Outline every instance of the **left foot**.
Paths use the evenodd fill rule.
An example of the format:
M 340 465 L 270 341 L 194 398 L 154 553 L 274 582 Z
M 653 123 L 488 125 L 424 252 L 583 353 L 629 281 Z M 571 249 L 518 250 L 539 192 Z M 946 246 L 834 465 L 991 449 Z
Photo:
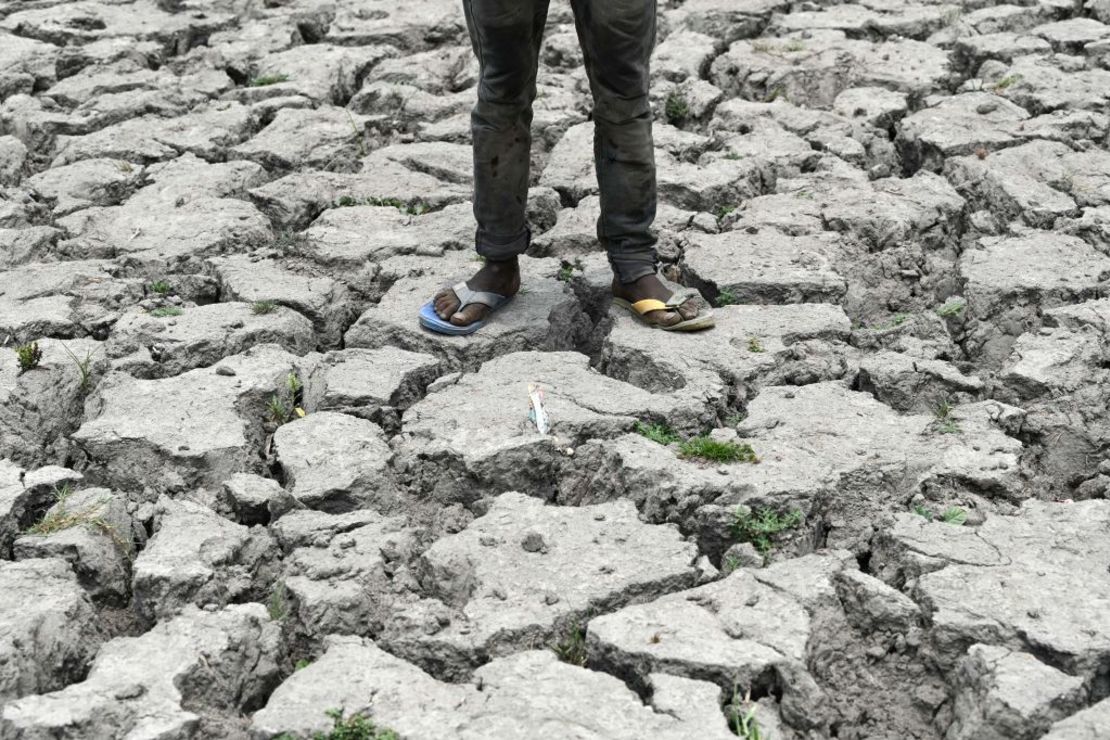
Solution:
M 673 293 L 659 278 L 656 274 L 648 274 L 630 283 L 621 283 L 615 276 L 612 285 L 613 296 L 633 303 L 646 299 L 654 299 L 666 302 L 671 299 Z M 671 326 L 698 316 L 702 301 L 696 297 L 690 297 L 674 309 L 661 309 L 649 311 L 642 315 L 646 322 L 663 326 Z

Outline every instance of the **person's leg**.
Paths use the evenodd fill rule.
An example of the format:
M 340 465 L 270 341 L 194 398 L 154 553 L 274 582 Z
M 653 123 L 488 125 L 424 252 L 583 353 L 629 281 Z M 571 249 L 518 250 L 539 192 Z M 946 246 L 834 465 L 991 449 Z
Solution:
M 594 150 L 601 205 L 597 236 L 608 253 L 614 273 L 614 294 L 630 301 L 653 298 L 666 301 L 672 293 L 657 277 L 656 240 L 651 228 L 656 213 L 656 186 L 651 107 L 649 97 L 649 63 L 656 34 L 656 0 L 571 0 L 594 101 L 593 119 L 595 124 Z M 697 307 L 691 302 L 675 311 L 657 311 L 650 318 L 660 323 L 672 324 L 697 315 Z
M 471 289 L 513 295 L 519 288 L 518 256 L 528 248 L 530 236 L 525 217 L 529 179 L 531 141 L 532 103 L 535 97 L 538 57 L 549 0 L 463 0 L 471 40 L 480 65 L 477 101 L 471 116 L 474 162 L 474 212 L 477 223 L 476 250 L 487 262 L 467 283 Z M 461 326 L 481 319 L 489 309 L 476 303 L 458 312 L 459 302 L 452 289 L 437 293 L 433 303 L 439 316 Z

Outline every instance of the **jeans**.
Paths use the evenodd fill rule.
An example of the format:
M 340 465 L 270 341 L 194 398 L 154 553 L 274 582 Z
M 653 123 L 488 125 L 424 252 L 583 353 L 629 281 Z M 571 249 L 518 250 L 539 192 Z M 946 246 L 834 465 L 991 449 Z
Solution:
M 656 240 L 651 228 L 656 212 L 656 181 L 649 98 L 649 63 L 656 31 L 656 0 L 571 0 L 594 103 L 594 154 L 601 208 L 596 233 L 620 282 L 628 283 L 657 269 Z M 476 246 L 478 253 L 490 260 L 504 260 L 525 252 L 531 238 L 526 219 L 531 141 L 532 104 L 535 98 L 538 57 L 550 0 L 463 0 L 471 40 L 480 64 L 478 99 L 471 116 L 474 162 L 474 213 L 477 221 Z

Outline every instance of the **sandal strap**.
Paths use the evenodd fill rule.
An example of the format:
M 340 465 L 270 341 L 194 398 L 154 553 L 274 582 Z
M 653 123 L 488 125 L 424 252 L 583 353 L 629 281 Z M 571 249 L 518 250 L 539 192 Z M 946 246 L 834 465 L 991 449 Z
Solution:
M 481 304 L 493 309 L 497 308 L 506 302 L 509 299 L 503 295 L 491 292 L 471 290 L 466 284 L 465 281 L 461 281 L 452 287 L 452 288 L 460 302 L 459 311 L 471 304 Z
M 657 310 L 664 310 L 668 308 L 668 304 L 660 300 L 648 298 L 637 301 L 631 304 L 633 309 L 639 314 L 643 315 L 649 312 Z

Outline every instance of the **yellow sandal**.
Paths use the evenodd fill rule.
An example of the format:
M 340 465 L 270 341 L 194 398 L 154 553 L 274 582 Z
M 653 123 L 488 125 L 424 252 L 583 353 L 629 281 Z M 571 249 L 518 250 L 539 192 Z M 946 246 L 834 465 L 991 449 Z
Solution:
M 613 304 L 628 311 L 641 322 L 653 328 L 659 328 L 665 331 L 696 331 L 710 328 L 716 325 L 712 310 L 707 308 L 705 313 L 699 312 L 697 316 L 684 320 L 672 325 L 662 325 L 649 319 L 645 315 L 653 311 L 662 310 L 676 310 L 681 304 L 698 294 L 690 292 L 675 292 L 667 302 L 656 299 L 645 299 L 631 303 L 623 298 L 613 297 Z

